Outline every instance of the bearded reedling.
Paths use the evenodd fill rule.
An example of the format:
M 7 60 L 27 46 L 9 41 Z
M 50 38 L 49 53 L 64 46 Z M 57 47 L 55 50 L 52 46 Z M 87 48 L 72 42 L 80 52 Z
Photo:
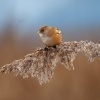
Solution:
M 41 41 L 46 47 L 56 47 L 56 45 L 58 45 L 62 42 L 62 38 L 61 31 L 57 28 L 56 28 L 49 26 L 44 26 L 42 27 L 41 27 L 37 33 L 39 34 Z

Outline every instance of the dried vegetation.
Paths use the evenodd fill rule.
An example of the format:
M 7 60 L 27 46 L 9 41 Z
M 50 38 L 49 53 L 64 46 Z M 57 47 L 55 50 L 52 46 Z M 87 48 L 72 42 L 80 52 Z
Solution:
M 82 41 L 78 42 L 76 41 L 73 41 L 69 42 L 63 42 L 55 48 L 51 47 L 48 47 L 48 50 L 45 50 L 41 48 L 38 48 L 34 53 L 26 55 L 23 59 L 16 60 L 9 64 L 7 64 L 0 68 L 0 72 L 3 73 L 7 73 L 14 72 L 15 75 L 20 75 L 24 77 L 22 78 L 28 78 L 29 74 L 30 75 L 33 77 L 37 77 L 41 85 L 42 84 L 48 82 L 52 77 L 54 72 L 55 66 L 56 68 L 57 63 L 61 63 L 62 64 L 69 70 L 74 70 L 74 66 L 73 63 L 75 59 L 77 54 L 80 52 L 84 53 L 88 58 L 88 59 L 90 62 L 94 61 L 94 60 L 97 56 L 100 60 L 100 44 L 95 43 L 86 41 Z

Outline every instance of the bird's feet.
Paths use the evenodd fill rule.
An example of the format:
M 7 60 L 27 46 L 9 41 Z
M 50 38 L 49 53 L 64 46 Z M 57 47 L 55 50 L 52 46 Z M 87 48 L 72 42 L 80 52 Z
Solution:
M 47 46 L 43 49 L 46 51 L 48 51 L 50 47 L 49 48 L 49 46 Z M 53 47 L 52 45 L 51 48 L 52 48 L 56 49 L 57 47 L 55 44 Z
M 55 49 L 58 47 L 55 45 L 52 47 Z
M 44 51 L 48 51 L 48 47 L 47 45 L 44 49 Z

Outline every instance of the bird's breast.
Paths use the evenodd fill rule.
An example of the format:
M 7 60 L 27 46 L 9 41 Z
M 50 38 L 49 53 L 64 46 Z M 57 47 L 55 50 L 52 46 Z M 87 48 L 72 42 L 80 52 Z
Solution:
M 54 35 L 50 37 L 44 34 L 40 34 L 42 33 L 38 34 L 40 35 L 41 40 L 44 45 L 49 46 L 53 46 L 58 44 L 61 43 L 61 39 L 59 35 Z
M 52 42 L 52 38 L 45 35 L 46 34 L 41 34 L 41 32 L 39 35 L 43 44 L 49 46 Z

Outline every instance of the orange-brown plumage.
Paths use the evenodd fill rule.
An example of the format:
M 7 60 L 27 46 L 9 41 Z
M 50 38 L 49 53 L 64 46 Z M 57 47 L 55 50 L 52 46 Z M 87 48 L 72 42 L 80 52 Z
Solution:
M 62 39 L 61 31 L 58 29 L 53 27 L 47 26 L 43 26 L 43 27 L 39 29 L 38 33 L 40 37 L 43 44 L 47 46 L 53 46 L 57 45 L 61 43 Z

